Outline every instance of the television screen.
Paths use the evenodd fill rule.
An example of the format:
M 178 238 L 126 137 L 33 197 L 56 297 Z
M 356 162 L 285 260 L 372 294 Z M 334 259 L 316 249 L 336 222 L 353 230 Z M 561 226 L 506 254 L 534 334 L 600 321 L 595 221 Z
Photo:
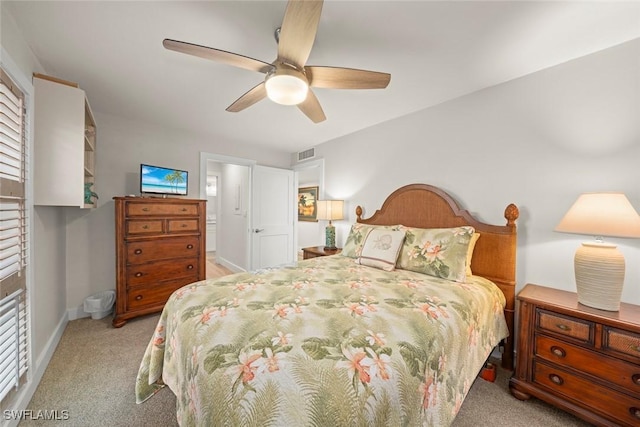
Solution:
M 188 172 L 174 169 L 142 164 L 140 165 L 140 189 L 141 193 L 151 193 L 167 195 L 187 195 L 188 183 Z

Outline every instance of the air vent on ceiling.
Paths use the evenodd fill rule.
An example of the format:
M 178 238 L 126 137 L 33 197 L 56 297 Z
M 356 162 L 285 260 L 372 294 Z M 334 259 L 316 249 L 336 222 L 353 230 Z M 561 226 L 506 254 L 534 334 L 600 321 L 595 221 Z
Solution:
M 303 161 L 311 159 L 315 157 L 315 148 L 311 148 L 300 152 L 298 152 L 298 162 Z

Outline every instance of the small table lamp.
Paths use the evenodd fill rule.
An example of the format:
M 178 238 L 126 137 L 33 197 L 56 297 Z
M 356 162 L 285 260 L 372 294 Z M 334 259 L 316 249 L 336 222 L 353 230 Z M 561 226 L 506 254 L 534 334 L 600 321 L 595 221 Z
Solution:
M 613 244 L 604 244 L 602 236 L 625 237 L 640 237 L 640 217 L 623 193 L 587 193 L 581 195 L 561 220 L 554 231 L 591 235 L 595 236 L 595 242 L 585 242 L 575 253 L 574 266 L 578 299 L 579 303 L 595 308 L 610 311 L 619 311 L 625 272 L 625 261 L 621 252 Z
M 335 220 L 339 220 L 343 219 L 343 208 L 344 202 L 341 200 L 317 200 L 317 220 L 329 220 L 329 223 L 325 230 L 325 234 L 326 238 L 325 243 L 325 250 L 336 250 L 337 248 L 335 242 L 335 228 L 330 221 Z

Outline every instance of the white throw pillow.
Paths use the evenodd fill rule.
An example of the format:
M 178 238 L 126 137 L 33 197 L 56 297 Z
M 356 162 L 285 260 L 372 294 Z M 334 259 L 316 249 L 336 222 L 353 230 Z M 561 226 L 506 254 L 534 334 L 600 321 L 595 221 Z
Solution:
M 405 235 L 405 230 L 393 230 L 377 228 L 371 230 L 367 235 L 363 244 L 360 255 L 357 260 L 358 264 L 374 267 L 387 271 L 391 271 L 395 269 L 397 258 L 404 241 Z

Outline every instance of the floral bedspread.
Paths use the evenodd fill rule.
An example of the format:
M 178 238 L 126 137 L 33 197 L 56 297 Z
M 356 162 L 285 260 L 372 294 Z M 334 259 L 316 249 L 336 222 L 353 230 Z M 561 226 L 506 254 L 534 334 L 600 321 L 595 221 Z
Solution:
M 408 425 L 446 426 L 451 424 L 475 378 L 490 352 L 509 333 L 503 316 L 504 296 L 494 284 L 475 275 L 466 283 L 458 283 L 404 270 L 386 271 L 355 264 L 352 258 L 336 255 L 302 261 L 296 266 L 256 273 L 242 273 L 188 285 L 175 292 L 167 303 L 143 358 L 137 378 L 136 395 L 138 403 L 145 401 L 165 384 L 177 395 L 177 419 L 181 426 L 373 426 Z

